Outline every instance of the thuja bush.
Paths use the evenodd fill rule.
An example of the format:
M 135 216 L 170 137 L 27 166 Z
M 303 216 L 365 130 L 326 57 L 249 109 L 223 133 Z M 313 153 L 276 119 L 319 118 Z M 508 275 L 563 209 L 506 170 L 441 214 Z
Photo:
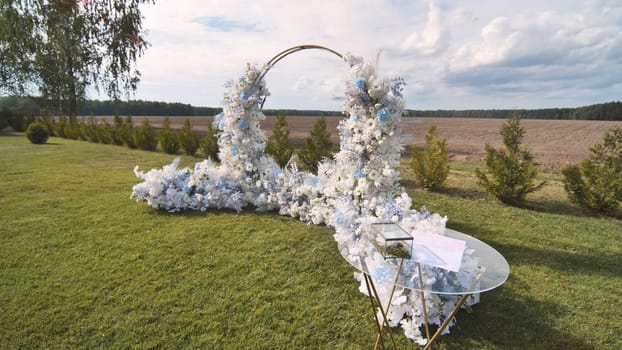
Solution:
M 265 153 L 271 155 L 280 167 L 284 168 L 292 157 L 294 149 L 289 138 L 289 132 L 285 115 L 279 112 L 273 131 L 266 144 Z
M 68 122 L 66 117 L 64 116 L 60 116 L 58 121 L 55 125 L 55 134 L 60 137 L 65 138 L 66 138 L 65 131 L 65 127 Z
M 98 142 L 104 144 L 108 144 L 112 143 L 112 127 L 106 120 L 103 121 L 97 125 L 96 131 L 97 139 Z
M 123 125 L 123 121 L 117 112 L 114 116 L 112 127 L 111 137 L 112 139 L 112 143 L 116 145 L 122 145 L 124 144 L 121 132 Z
M 622 128 L 617 127 L 608 131 L 604 136 L 603 142 L 590 147 L 590 155 L 578 165 L 563 168 L 562 173 L 564 177 L 564 187 L 571 201 L 595 213 L 611 214 L 618 208 L 622 198 Z
M 94 116 L 90 116 L 86 121 L 83 119 L 81 120 L 80 127 L 82 137 L 87 141 L 94 142 L 98 142 L 97 131 L 97 122 Z
M 448 156 L 448 151 L 446 141 L 438 136 L 437 125 L 432 125 L 425 137 L 426 141 L 424 151 L 420 151 L 417 147 L 413 147 L 413 153 L 411 166 L 415 174 L 416 182 L 421 186 L 427 189 L 433 189 L 441 187 L 447 178 L 449 173 Z
M 190 120 L 186 118 L 183 126 L 180 132 L 179 136 L 181 147 L 186 155 L 194 155 L 197 151 L 199 147 L 199 138 L 197 134 L 193 130 Z
M 218 154 L 219 149 L 217 141 L 218 141 L 216 132 L 211 124 L 209 123 L 207 131 L 200 143 L 199 153 L 205 158 L 210 158 L 215 161 L 219 161 Z
M 320 117 L 314 125 L 312 130 L 310 136 L 306 138 L 304 148 L 298 151 L 297 155 L 298 165 L 303 169 L 317 174 L 318 163 L 324 158 L 332 158 L 332 143 L 330 139 L 330 134 L 326 128 L 326 122 L 324 117 Z
M 156 149 L 158 141 L 155 131 L 150 124 L 148 119 L 145 118 L 140 128 L 133 133 L 133 141 L 137 148 L 144 150 L 153 151 Z
M 158 141 L 161 149 L 165 152 L 169 154 L 176 154 L 180 148 L 180 144 L 177 132 L 170 128 L 170 120 L 167 116 L 163 121 L 163 125 L 161 130 L 158 136 Z
M 527 148 L 520 147 L 525 133 L 524 129 L 520 124 L 520 115 L 515 112 L 507 122 L 502 126 L 501 131 L 505 148 L 497 150 L 488 144 L 485 146 L 486 158 L 486 163 L 488 174 L 478 168 L 475 171 L 479 185 L 502 202 L 511 205 L 521 204 L 527 194 L 536 191 L 542 187 L 544 182 L 536 182 L 539 172 L 534 162 L 533 157 Z
M 47 127 L 42 123 L 37 121 L 30 124 L 26 130 L 26 135 L 30 142 L 34 144 L 41 144 L 46 143 L 50 135 Z
M 78 139 L 80 134 L 79 124 L 76 116 L 71 116 L 65 121 L 63 133 L 64 133 L 64 137 L 70 139 Z
M 131 116 L 127 116 L 123 121 L 123 123 L 119 132 L 119 135 L 122 140 L 123 144 L 132 149 L 138 148 L 134 140 L 134 134 L 135 132 Z

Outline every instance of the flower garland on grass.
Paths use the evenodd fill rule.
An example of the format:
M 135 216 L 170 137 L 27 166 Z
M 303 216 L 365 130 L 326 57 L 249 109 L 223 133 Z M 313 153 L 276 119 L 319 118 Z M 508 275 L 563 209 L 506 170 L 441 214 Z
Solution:
M 228 208 L 240 211 L 250 206 L 262 211 L 276 209 L 282 214 L 315 224 L 325 223 L 335 229 L 334 237 L 343 256 L 354 262 L 363 253 L 384 305 L 391 303 L 391 310 L 387 316 L 390 326 L 401 325 L 407 337 L 422 345 L 426 342 L 419 328 L 424 324 L 423 307 L 418 293 L 399 288 L 389 300 L 392 284 L 391 272 L 396 270 L 395 263 L 382 257 L 364 235 L 372 223 L 383 222 L 397 223 L 413 234 L 420 232 L 443 234 L 447 218 L 436 214 L 430 214 L 424 207 L 419 211 L 410 209 L 413 202 L 400 185 L 400 127 L 404 106 L 402 97 L 403 79 L 381 79 L 377 77 L 376 69 L 357 56 L 347 55 L 344 59 L 348 67 L 346 82 L 346 100 L 342 109 L 346 118 L 338 126 L 341 148 L 333 160 L 325 160 L 319 164 L 317 175 L 301 171 L 294 164 L 282 170 L 269 155 L 264 154 L 266 138 L 260 128 L 260 122 L 266 118 L 260 107 L 263 100 L 269 93 L 257 67 L 247 65 L 245 73 L 236 81 L 228 82 L 223 102 L 223 112 L 215 118 L 214 125 L 219 131 L 218 138 L 220 166 L 209 159 L 196 164 L 193 169 L 178 169 L 179 158 L 163 168 L 142 172 L 136 167 L 133 172 L 144 182 L 134 185 L 131 197 L 138 201 L 145 201 L 154 208 L 175 212 L 182 210 L 200 210 Z M 438 326 L 456 303 L 457 297 L 425 293 L 428 321 Z M 448 283 L 448 276 L 434 269 L 424 269 L 423 276 L 426 283 Z M 355 276 L 361 282 L 360 291 L 367 294 L 360 273 Z M 468 253 L 464 255 L 463 264 L 474 264 Z

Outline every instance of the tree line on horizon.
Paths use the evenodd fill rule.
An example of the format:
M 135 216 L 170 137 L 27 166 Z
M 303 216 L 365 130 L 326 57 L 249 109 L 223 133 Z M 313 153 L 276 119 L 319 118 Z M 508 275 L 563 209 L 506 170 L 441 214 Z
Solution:
M 587 120 L 622 121 L 622 101 L 609 102 L 574 108 L 518 109 L 482 109 L 460 110 L 407 110 L 404 116 L 411 117 L 476 118 L 507 119 L 515 112 L 520 113 L 523 119 L 581 120 Z M 139 100 L 122 101 L 106 100 L 83 100 L 78 109 L 78 114 L 85 116 L 91 115 L 104 116 L 120 115 L 143 116 L 214 116 L 223 110 L 218 107 L 209 107 L 193 106 L 189 104 Z M 0 108 L 6 108 L 28 116 L 35 116 L 48 114 L 34 98 L 11 96 L 0 97 Z M 264 109 L 264 115 L 275 116 L 281 113 L 291 117 L 301 116 L 334 117 L 342 116 L 341 111 L 312 110 L 282 109 Z

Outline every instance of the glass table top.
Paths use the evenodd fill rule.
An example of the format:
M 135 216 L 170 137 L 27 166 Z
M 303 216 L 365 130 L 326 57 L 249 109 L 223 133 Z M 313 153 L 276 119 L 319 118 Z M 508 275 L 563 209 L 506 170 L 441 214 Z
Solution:
M 376 282 L 389 281 L 398 287 L 437 294 L 454 294 L 458 295 L 483 292 L 496 288 L 503 284 L 509 276 L 509 266 L 505 258 L 491 246 L 469 235 L 450 229 L 445 229 L 444 236 L 465 241 L 466 245 L 459 270 L 455 272 L 436 267 L 417 263 L 414 259 L 384 259 L 371 244 L 368 249 L 357 249 L 344 245 L 339 247 L 340 252 L 345 259 L 359 271 L 368 275 Z M 402 265 L 396 280 L 396 274 L 401 261 Z

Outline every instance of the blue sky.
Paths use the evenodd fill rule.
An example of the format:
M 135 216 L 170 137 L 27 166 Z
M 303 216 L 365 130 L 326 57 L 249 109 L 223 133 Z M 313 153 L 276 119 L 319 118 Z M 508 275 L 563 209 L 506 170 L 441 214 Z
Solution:
M 281 50 L 300 44 L 316 44 L 329 47 L 339 52 L 360 55 L 370 62 L 377 62 L 380 75 L 390 77 L 403 76 L 408 84 L 405 92 L 407 109 L 521 108 L 571 107 L 622 99 L 622 2 L 613 0 L 571 1 L 480 1 L 476 0 L 434 1 L 379 0 L 359 1 L 316 0 L 312 1 L 164 0 L 143 7 L 144 25 L 149 32 L 147 39 L 152 45 L 137 63 L 143 77 L 134 98 L 187 103 L 199 106 L 220 106 L 225 82 L 242 74 L 247 61 L 260 66 Z M 265 78 L 272 95 L 265 108 L 340 109 L 344 83 L 344 65 L 337 57 L 321 51 L 302 51 L 279 62 Z

